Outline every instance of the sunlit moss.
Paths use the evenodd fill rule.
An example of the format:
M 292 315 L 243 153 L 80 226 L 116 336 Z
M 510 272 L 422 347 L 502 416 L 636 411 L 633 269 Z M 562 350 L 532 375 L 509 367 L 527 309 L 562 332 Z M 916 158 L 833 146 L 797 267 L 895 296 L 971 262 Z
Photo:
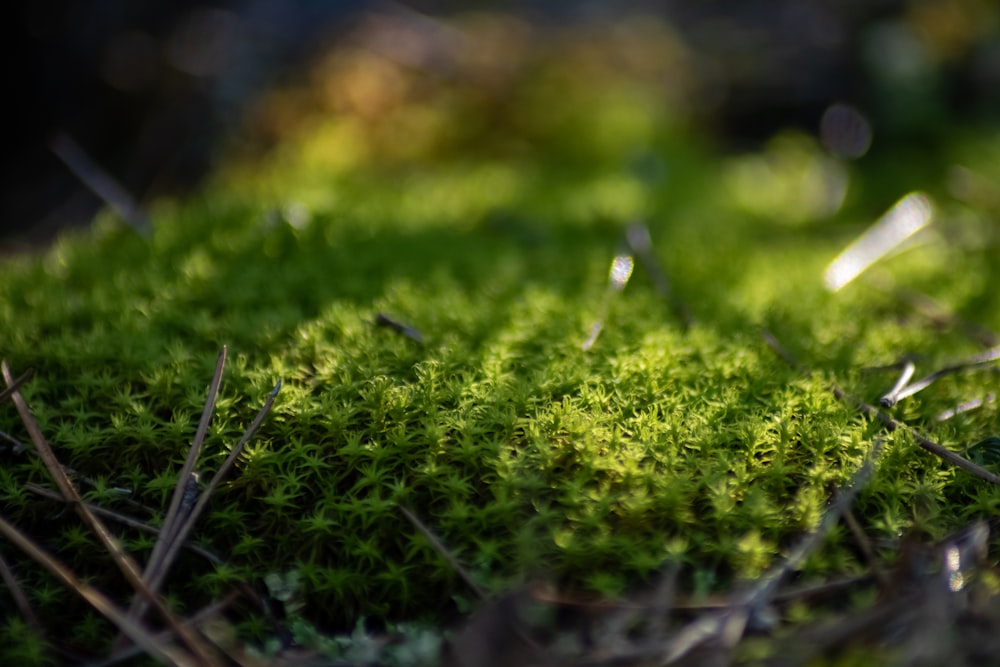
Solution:
M 129 514 L 138 501 L 158 523 L 201 410 L 219 346 L 229 345 L 230 363 L 206 446 L 203 473 L 214 471 L 279 377 L 285 382 L 275 409 L 204 517 L 194 538 L 226 561 L 219 568 L 190 556 L 170 584 L 190 610 L 242 579 L 261 582 L 268 573 L 298 572 L 306 616 L 322 627 L 352 628 L 360 616 L 397 620 L 451 613 L 464 584 L 398 509 L 414 510 L 483 584 L 497 588 L 538 575 L 612 596 L 643 582 L 665 563 L 682 564 L 682 585 L 702 596 L 763 572 L 819 522 L 833 494 L 853 477 L 879 431 L 829 392 L 830 379 L 873 401 L 894 379 L 858 370 L 916 354 L 926 372 L 977 348 L 955 327 L 936 329 L 893 295 L 896 284 L 924 290 L 967 318 L 997 327 L 995 240 L 983 192 L 962 204 L 943 198 L 941 232 L 833 296 L 824 291 L 822 269 L 868 220 L 838 217 L 825 199 L 824 159 L 812 143 L 776 143 L 748 160 L 768 178 L 726 187 L 725 164 L 678 139 L 666 111 L 650 108 L 556 106 L 523 133 L 537 142 L 528 154 L 435 153 L 428 145 L 378 164 L 367 128 L 333 124 L 308 151 L 280 154 L 262 176 L 231 171 L 197 198 L 156 208 L 149 240 L 106 219 L 92 235 L 69 235 L 37 258 L 7 258 L 0 268 L 0 313 L 5 357 L 16 372 L 33 366 L 37 377 L 23 391 L 62 461 L 95 481 L 87 497 Z M 899 433 L 890 436 L 870 487 L 860 493 L 854 510 L 872 536 L 892 540 L 916 526 L 934 536 L 996 511 L 1000 492 L 947 467 Z M 23 484 L 47 479 L 37 458 L 14 453 L 0 470 L 0 499 L 8 515 L 72 566 L 121 597 L 125 586 L 96 558 L 94 541 L 60 505 L 30 496 Z M 941 425 L 935 414 L 990 390 L 991 374 L 958 375 L 897 406 L 893 413 L 957 450 L 994 433 L 995 403 Z M 622 250 L 624 226 L 635 215 L 646 217 L 657 257 L 695 321 L 689 329 L 678 320 L 641 264 L 610 306 L 606 330 L 587 353 L 580 347 L 606 293 L 609 260 Z M 803 566 L 815 578 L 857 569 L 859 560 L 847 534 L 835 533 Z M 25 582 L 42 613 L 64 621 L 79 610 L 45 575 L 22 561 Z M 960 205 L 982 212 L 970 242 L 955 251 L 949 213 Z M 808 376 L 780 361 L 759 334 L 764 323 L 815 373 Z M 422 343 L 374 324 L 383 312 L 419 330 Z M 27 441 L 12 406 L 0 406 L 2 431 Z M 663 171 L 661 182 L 631 168 L 638 148 Z M 88 620 L 75 637 L 100 646 L 104 626 Z M 556 105 L 558 95 L 543 88 L 526 92 L 525 104 Z M 602 99 L 581 85 L 569 102 Z M 438 122 L 423 116 L 421 132 Z M 134 488 L 127 500 L 113 489 Z
M 764 151 L 732 159 L 727 166 L 724 176 L 725 183 L 731 191 L 733 200 L 740 210 L 760 219 L 785 224 L 800 224 L 827 220 L 837 212 L 845 199 L 849 183 L 849 175 L 846 166 L 823 152 L 817 142 L 809 136 L 790 132 L 776 137 L 770 141 Z

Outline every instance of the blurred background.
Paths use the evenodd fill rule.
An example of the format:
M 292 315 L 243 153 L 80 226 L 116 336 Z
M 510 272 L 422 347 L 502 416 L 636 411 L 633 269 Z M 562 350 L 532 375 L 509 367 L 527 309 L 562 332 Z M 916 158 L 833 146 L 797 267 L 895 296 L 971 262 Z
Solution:
M 630 105 L 652 105 L 663 123 L 729 154 L 756 151 L 789 127 L 812 135 L 836 159 L 870 161 L 872 172 L 892 179 L 891 166 L 921 160 L 926 181 L 939 178 L 937 153 L 956 129 L 995 124 L 1000 115 L 1000 8 L 990 0 L 730 0 L 707 2 L 390 2 L 295 0 L 190 1 L 40 0 L 15 6 L 9 20 L 15 31 L 8 56 L 7 139 L 3 153 L 0 243 L 6 251 L 43 245 L 64 227 L 86 225 L 103 205 L 80 171 L 111 177 L 142 204 L 195 189 L 224 155 L 252 160 L 315 128 L 317 118 L 349 120 L 352 131 L 329 148 L 364 154 L 368 164 L 387 165 L 479 152 L 522 156 L 555 137 L 571 147 L 573 135 L 558 128 L 586 108 L 540 115 L 539 108 L 557 99 L 569 107 L 591 99 L 573 92 L 601 86 L 618 92 L 624 117 Z M 656 169 L 658 165 L 639 154 L 635 169 Z

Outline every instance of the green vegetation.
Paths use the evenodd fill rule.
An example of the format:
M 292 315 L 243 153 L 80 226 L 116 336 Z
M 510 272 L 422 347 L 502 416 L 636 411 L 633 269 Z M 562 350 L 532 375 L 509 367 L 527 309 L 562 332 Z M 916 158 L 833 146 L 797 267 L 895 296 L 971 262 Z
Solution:
M 702 596 L 761 575 L 820 520 L 835 491 L 847 484 L 883 429 L 831 394 L 831 380 L 875 404 L 897 375 L 861 371 L 916 354 L 919 377 L 982 348 L 958 326 L 934 324 L 902 297 L 903 289 L 921 292 L 985 329 L 1000 329 L 996 225 L 1000 135 L 952 138 L 955 183 L 913 183 L 933 196 L 938 214 L 923 243 L 880 264 L 835 295 L 824 290 L 821 274 L 831 258 L 906 191 L 883 198 L 863 165 L 831 164 L 811 138 L 789 133 L 752 156 L 725 157 L 699 142 L 661 100 L 611 85 L 567 96 L 524 91 L 533 125 L 511 130 L 522 143 L 513 153 L 447 135 L 462 109 L 436 108 L 430 137 L 451 137 L 398 155 L 338 154 L 335 145 L 375 145 L 351 118 L 304 130 L 274 158 L 224 171 L 198 198 L 157 206 L 150 239 L 106 218 L 85 235 L 67 235 L 40 256 L 6 258 L 0 268 L 1 351 L 15 375 L 30 367 L 37 375 L 22 391 L 62 462 L 95 482 L 80 485 L 87 501 L 156 523 L 161 520 L 200 414 L 218 348 L 227 344 L 231 359 L 201 466 L 213 473 L 280 377 L 284 384 L 274 410 L 196 529 L 193 540 L 224 558 L 221 566 L 187 554 L 168 585 L 169 600 L 187 614 L 245 580 L 261 586 L 267 574 L 297 572 L 302 617 L 323 631 L 351 629 L 361 617 L 391 622 L 450 619 L 471 595 L 456 574 L 397 509 L 403 504 L 422 518 L 486 589 L 496 592 L 535 577 L 611 597 L 641 585 L 667 564 L 680 564 L 682 588 Z M 941 462 L 900 431 L 888 435 L 873 478 L 854 503 L 854 513 L 877 544 L 914 531 L 934 539 L 1000 508 L 1000 489 Z M 0 470 L 2 513 L 94 585 L 122 597 L 126 589 L 95 540 L 61 504 L 30 494 L 25 483 L 49 484 L 39 459 L 7 449 Z M 893 416 L 997 472 L 995 456 L 970 447 L 998 433 L 995 403 L 939 423 L 934 415 L 994 390 L 995 371 L 953 374 L 891 409 Z M 1 545 L 40 614 L 72 651 L 106 650 L 114 631 L 7 544 Z M 655 254 L 695 323 L 686 329 L 639 263 L 628 286 L 610 304 L 607 326 L 591 350 L 580 349 L 605 300 L 608 267 L 633 219 L 647 221 Z M 804 583 L 869 569 L 846 529 L 838 527 L 798 574 Z M 12 614 L 0 634 L 27 661 L 40 644 Z M 764 343 L 761 325 L 774 333 L 813 374 L 789 367 Z M 10 402 L 0 406 L 0 430 L 25 443 L 29 440 Z M 417 328 L 423 343 L 374 324 L 379 312 Z M 125 545 L 143 562 L 154 540 L 122 529 Z M 844 207 L 828 204 L 831 169 L 848 183 Z M 271 630 L 251 618 L 241 628 L 263 641 Z

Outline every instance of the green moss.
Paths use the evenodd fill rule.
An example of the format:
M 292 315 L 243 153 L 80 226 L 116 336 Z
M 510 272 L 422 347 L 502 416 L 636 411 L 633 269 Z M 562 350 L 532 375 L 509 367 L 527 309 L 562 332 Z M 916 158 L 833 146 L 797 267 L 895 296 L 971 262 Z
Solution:
M 415 510 L 488 589 L 537 575 L 611 595 L 643 582 L 667 561 L 682 561 L 689 587 L 706 592 L 761 573 L 818 522 L 831 495 L 859 467 L 879 429 L 836 400 L 827 387 L 831 378 L 873 402 L 896 378 L 858 371 L 914 352 L 926 371 L 976 350 L 960 330 L 938 330 L 865 279 L 832 296 L 820 280 L 825 264 L 890 201 L 864 202 L 869 215 L 815 220 L 793 214 L 803 194 L 783 182 L 756 184 L 781 213 L 773 222 L 715 176 L 724 160 L 678 140 L 673 125 L 618 107 L 593 121 L 574 116 L 572 141 L 561 134 L 514 162 L 469 155 L 351 173 L 310 160 L 305 171 L 284 159 L 281 172 L 256 181 L 219 179 L 200 198 L 157 208 L 153 236 L 145 240 L 107 219 L 86 236 L 67 235 L 40 257 L 7 258 L 0 268 L 1 351 L 16 373 L 32 366 L 37 376 L 23 391 L 61 460 L 97 483 L 83 488 L 89 501 L 160 521 L 197 421 L 220 344 L 229 345 L 231 359 L 201 466 L 214 472 L 279 377 L 285 382 L 274 411 L 199 525 L 194 540 L 224 557 L 218 568 L 187 554 L 169 588 L 188 611 L 242 581 L 295 570 L 305 599 L 303 615 L 321 627 L 352 628 L 359 616 L 396 620 L 448 615 L 463 587 L 455 573 L 399 512 L 399 504 Z M 935 535 L 996 511 L 1000 492 L 922 452 L 904 432 L 889 435 L 875 478 L 857 500 L 856 513 L 874 537 L 894 538 L 914 526 Z M 993 210 L 941 196 L 938 233 L 928 244 L 879 265 L 873 277 L 919 289 L 986 327 L 999 327 Z M 3 453 L 0 494 L 5 514 L 78 571 L 117 596 L 124 593 L 92 538 L 60 506 L 25 492 L 26 482 L 47 483 L 42 466 L 28 454 Z M 697 323 L 689 330 L 676 320 L 641 268 L 612 305 L 606 329 L 589 353 L 580 346 L 601 311 L 610 259 L 632 214 L 647 218 L 657 255 Z M 990 390 L 992 373 L 956 375 L 895 407 L 893 413 L 959 452 L 996 432 L 995 405 L 937 424 L 934 414 Z M 851 538 L 837 532 L 804 566 L 807 577 L 861 569 Z M 50 619 L 73 607 L 45 575 L 23 562 L 19 566 L 35 604 Z M 670 174 L 661 187 L 628 175 L 629 154 L 644 149 Z M 782 362 L 759 336 L 764 323 L 816 374 L 806 377 Z M 419 329 L 423 344 L 373 324 L 380 311 Z M 12 405 L 0 406 L 1 430 L 27 442 Z M 73 643 L 97 645 L 106 625 L 79 624 Z M 151 541 L 129 534 L 130 546 L 144 558 Z M 628 130 L 624 147 L 607 139 L 623 123 Z
M 19 664 L 32 667 L 39 667 L 54 664 L 51 654 L 47 650 L 46 642 L 42 636 L 22 619 L 14 615 L 10 615 L 4 619 L 4 623 L 0 628 L 0 641 L 3 648 L 3 657 L 12 664 Z

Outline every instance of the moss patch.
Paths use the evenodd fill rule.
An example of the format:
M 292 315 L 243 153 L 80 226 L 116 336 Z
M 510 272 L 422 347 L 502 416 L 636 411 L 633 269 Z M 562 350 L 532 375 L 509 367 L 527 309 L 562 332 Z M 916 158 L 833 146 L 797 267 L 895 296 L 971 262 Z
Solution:
M 896 377 L 859 371 L 913 353 L 927 372 L 977 351 L 977 344 L 956 327 L 934 327 L 896 294 L 897 287 L 920 290 L 983 327 L 999 328 L 995 190 L 981 184 L 997 176 L 997 136 L 955 141 L 955 159 L 986 190 L 935 190 L 939 216 L 925 244 L 889 260 L 835 296 L 822 288 L 825 264 L 892 201 L 865 196 L 864 170 L 836 165 L 849 184 L 847 208 L 825 208 L 823 189 L 797 187 L 799 169 L 767 169 L 776 154 L 821 171 L 827 160 L 809 137 L 791 135 L 750 158 L 723 158 L 687 139 L 654 99 L 640 106 L 597 105 L 512 157 L 468 147 L 382 165 L 287 151 L 252 173 L 227 172 L 197 199 L 158 207 L 148 240 L 107 219 L 85 236 L 66 236 L 42 256 L 5 259 L 0 268 L 1 352 L 16 373 L 32 366 L 38 375 L 23 391 L 63 463 L 96 482 L 82 485 L 88 500 L 156 522 L 160 520 L 201 410 L 219 345 L 229 345 L 230 361 L 203 463 L 206 473 L 223 459 L 279 377 L 285 384 L 274 411 L 197 529 L 193 540 L 223 556 L 223 567 L 188 556 L 171 581 L 171 599 L 188 612 L 241 579 L 260 583 L 267 574 L 298 571 L 307 617 L 323 628 L 351 628 L 360 616 L 396 620 L 447 617 L 466 592 L 454 573 L 397 510 L 401 503 L 420 515 L 489 590 L 537 575 L 610 596 L 639 584 L 668 562 L 683 563 L 687 586 L 703 594 L 760 574 L 819 519 L 832 494 L 856 471 L 879 430 L 829 393 L 831 379 L 874 402 Z M 915 528 L 934 536 L 995 512 L 1000 491 L 945 465 L 900 433 L 889 435 L 878 470 L 854 507 L 872 537 L 892 539 Z M 7 450 L 0 468 L 0 499 L 6 515 L 94 584 L 122 593 L 95 542 L 61 506 L 27 493 L 25 483 L 47 483 L 39 460 Z M 994 404 L 941 423 L 935 414 L 988 392 L 997 376 L 990 371 L 954 375 L 892 409 L 894 415 L 961 453 L 997 430 Z M 608 267 L 633 217 L 647 219 L 656 255 L 696 323 L 687 330 L 641 268 L 610 305 L 605 329 L 591 351 L 580 349 L 605 299 Z M 28 563 L 19 562 L 19 573 L 43 615 L 74 627 L 67 644 L 97 649 L 113 635 Z M 852 540 L 839 531 L 804 565 L 804 579 L 863 569 Z M 761 324 L 775 332 L 815 374 L 806 378 L 777 358 L 760 337 Z M 374 324 L 380 312 L 419 329 L 423 343 Z M 2 405 L 3 432 L 27 442 L 12 405 Z M 124 532 L 126 544 L 143 561 L 153 540 Z M 342 118 L 323 131 L 349 134 Z M 8 620 L 6 635 L 22 631 Z

